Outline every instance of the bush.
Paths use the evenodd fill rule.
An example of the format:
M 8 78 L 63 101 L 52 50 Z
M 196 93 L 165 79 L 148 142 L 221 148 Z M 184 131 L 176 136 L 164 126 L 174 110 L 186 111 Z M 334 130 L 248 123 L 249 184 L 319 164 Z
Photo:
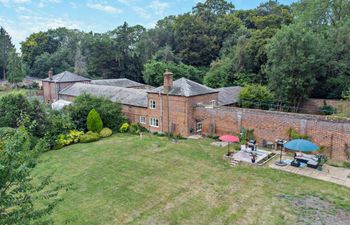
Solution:
M 96 97 L 86 94 L 81 95 L 75 98 L 74 103 L 66 107 L 65 107 L 64 111 L 68 112 L 71 118 L 74 125 L 75 129 L 87 131 L 87 117 L 89 113 L 94 108 L 99 114 L 104 126 L 116 131 L 125 120 L 124 116 L 122 114 L 121 109 L 121 105 L 104 98 Z
M 90 131 L 88 132 L 87 133 L 80 136 L 80 142 L 83 143 L 88 143 L 92 142 L 97 141 L 100 139 L 100 135 L 97 133 L 95 133 Z
M 98 133 L 102 130 L 103 126 L 103 123 L 98 112 L 94 109 L 92 109 L 89 113 L 87 119 L 87 129 L 90 131 Z
M 113 133 L 111 129 L 107 128 L 103 128 L 100 133 L 100 136 L 103 138 L 111 136 Z
M 269 109 L 272 104 L 273 104 L 274 96 L 270 90 L 265 86 L 257 84 L 252 84 L 254 85 L 248 85 L 242 88 L 239 95 L 239 103 L 241 107 L 250 108 L 252 108 Z
M 129 128 L 129 124 L 128 123 L 124 123 L 124 125 L 123 123 L 119 130 L 120 133 L 124 133 L 128 132 Z
M 327 105 L 326 101 L 324 101 L 324 105 L 321 107 L 320 108 L 321 112 L 325 115 L 331 115 L 335 114 L 337 110 L 335 110 L 337 109 L 329 105 Z
M 54 149 L 59 149 L 63 147 L 74 143 L 78 143 L 80 139 L 80 137 L 85 133 L 81 131 L 72 130 L 67 134 L 60 134 L 57 139 L 56 141 L 56 145 L 55 145 Z
M 137 123 L 134 123 L 130 124 L 129 128 L 129 132 L 132 134 L 140 134 L 142 132 L 147 132 L 147 129 L 142 126 L 141 124 Z

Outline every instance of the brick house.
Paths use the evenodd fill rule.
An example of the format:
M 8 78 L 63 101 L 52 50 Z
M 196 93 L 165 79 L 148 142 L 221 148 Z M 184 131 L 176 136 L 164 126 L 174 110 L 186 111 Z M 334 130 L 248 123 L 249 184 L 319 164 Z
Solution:
M 64 89 L 71 86 L 76 83 L 89 83 L 92 81 L 89 79 L 70 72 L 66 71 L 56 75 L 53 75 L 53 71 L 51 69 L 48 73 L 48 78 L 42 80 L 42 86 L 44 94 L 44 101 L 49 104 L 54 102 L 60 99 L 59 96 L 59 92 Z
M 117 79 L 91 80 L 70 72 L 66 72 L 53 76 L 51 70 L 48 78 L 43 80 L 44 98 L 46 103 L 51 103 L 58 100 L 73 101 L 74 98 L 84 93 L 107 98 L 111 100 L 122 104 L 122 110 L 130 122 L 136 122 L 140 123 L 148 129 L 152 131 L 165 132 L 170 132 L 187 136 L 191 134 L 201 134 L 202 130 L 202 121 L 194 119 L 193 111 L 196 105 L 204 105 L 211 107 L 218 104 L 223 105 L 231 105 L 237 103 L 240 87 L 233 87 L 218 89 L 213 89 L 185 78 L 181 78 L 174 81 L 172 72 L 164 72 L 164 85 L 157 88 L 142 84 L 126 79 Z

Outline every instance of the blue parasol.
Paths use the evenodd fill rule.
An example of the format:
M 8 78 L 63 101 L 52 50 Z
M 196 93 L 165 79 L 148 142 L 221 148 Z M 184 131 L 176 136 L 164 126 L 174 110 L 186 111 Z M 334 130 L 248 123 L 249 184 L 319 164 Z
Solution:
M 296 151 L 307 152 L 311 152 L 319 150 L 319 147 L 310 141 L 302 139 L 295 139 L 290 141 L 285 144 L 284 143 L 284 147 L 288 149 L 289 150 Z

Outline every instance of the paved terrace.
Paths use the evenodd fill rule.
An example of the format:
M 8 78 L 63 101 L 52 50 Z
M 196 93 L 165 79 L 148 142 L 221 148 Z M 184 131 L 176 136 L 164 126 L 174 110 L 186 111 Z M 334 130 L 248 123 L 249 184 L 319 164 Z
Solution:
M 350 169 L 341 168 L 330 166 L 326 164 L 323 166 L 323 170 L 322 171 L 318 171 L 318 170 L 306 167 L 302 168 L 295 167 L 288 165 L 283 167 L 275 165 L 276 160 L 274 160 L 269 166 L 274 169 L 276 169 L 292 173 L 317 179 L 334 183 L 348 187 L 350 187 Z M 283 160 L 289 159 L 293 159 L 294 158 L 287 157 L 283 157 Z M 278 159 L 279 161 L 279 156 Z

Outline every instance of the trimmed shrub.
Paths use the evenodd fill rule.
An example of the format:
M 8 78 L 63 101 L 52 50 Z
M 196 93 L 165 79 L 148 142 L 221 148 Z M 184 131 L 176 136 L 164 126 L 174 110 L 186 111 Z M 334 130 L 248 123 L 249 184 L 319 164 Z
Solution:
M 103 138 L 111 136 L 113 133 L 111 129 L 107 128 L 103 128 L 100 133 L 100 136 Z
M 120 133 L 124 133 L 128 132 L 129 128 L 129 124 L 128 123 L 124 123 L 124 125 L 123 123 L 119 130 Z
M 67 134 L 60 134 L 57 139 L 54 148 L 56 150 L 68 145 L 76 143 L 78 143 L 80 139 L 80 137 L 85 133 L 81 131 L 72 130 Z
M 95 109 L 92 109 L 89 113 L 87 117 L 87 129 L 90 131 L 98 133 L 101 131 L 103 127 L 103 123 L 99 114 Z
M 80 136 L 80 142 L 83 143 L 88 143 L 92 142 L 97 141 L 100 139 L 100 135 L 97 133 L 95 133 L 90 131 L 88 132 L 87 133 Z

